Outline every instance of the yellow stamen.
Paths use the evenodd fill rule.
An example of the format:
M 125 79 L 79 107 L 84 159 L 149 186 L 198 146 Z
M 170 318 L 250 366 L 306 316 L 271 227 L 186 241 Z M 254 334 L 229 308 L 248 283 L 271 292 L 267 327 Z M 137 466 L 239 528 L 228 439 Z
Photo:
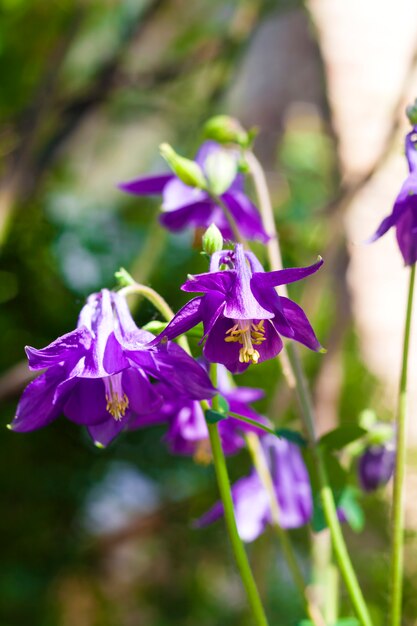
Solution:
M 110 396 L 106 394 L 106 409 L 112 416 L 117 421 L 121 420 L 124 416 L 127 409 L 129 405 L 129 400 L 126 394 L 121 397 L 116 393 L 114 393 Z
M 260 355 L 259 351 L 253 348 L 254 345 L 259 345 L 266 340 L 264 324 L 264 320 L 262 320 L 257 324 L 244 320 L 238 320 L 231 328 L 226 331 L 225 342 L 238 342 L 243 345 L 239 352 L 239 362 L 243 363 L 247 363 L 251 362 L 256 364 L 259 361 Z
M 103 380 L 105 387 L 106 409 L 112 416 L 115 420 L 120 421 L 124 416 L 129 405 L 129 400 L 127 396 L 123 391 L 121 380 L 121 374 L 119 373 L 104 379 Z

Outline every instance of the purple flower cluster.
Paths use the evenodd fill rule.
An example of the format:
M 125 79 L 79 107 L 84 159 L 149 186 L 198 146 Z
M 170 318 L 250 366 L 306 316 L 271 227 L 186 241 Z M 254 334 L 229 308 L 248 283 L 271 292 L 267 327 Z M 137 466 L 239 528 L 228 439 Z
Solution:
M 43 349 L 26 348 L 30 368 L 34 370 L 47 370 L 27 386 L 18 405 L 16 415 L 10 427 L 13 431 L 26 432 L 46 426 L 62 414 L 72 421 L 86 426 L 92 438 L 97 444 L 105 446 L 126 427 L 134 428 L 144 415 L 155 411 L 164 403 L 164 398 L 152 380 L 161 381 L 178 394 L 191 400 L 209 398 L 215 391 L 204 369 L 175 344 L 170 342 L 157 346 L 149 346 L 154 337 L 151 333 L 138 329 L 131 316 L 125 298 L 114 292 L 103 290 L 90 296 L 79 317 L 77 329 L 61 337 Z
M 211 458 L 208 427 L 201 400 L 208 401 L 220 391 L 231 412 L 249 419 L 250 423 L 225 415 L 218 425 L 223 451 L 228 455 L 237 453 L 246 444 L 245 433 L 257 432 L 271 475 L 279 507 L 281 527 L 292 528 L 306 524 L 312 515 L 312 494 L 307 471 L 297 446 L 266 433 L 261 427 L 267 420 L 249 405 L 263 396 L 262 390 L 233 386 L 229 372 L 241 373 L 249 366 L 275 357 L 283 348 L 283 337 L 295 340 L 313 350 L 320 350 L 320 345 L 303 310 L 292 300 L 278 295 L 276 287 L 300 280 L 316 272 L 322 264 L 322 259 L 309 267 L 266 272 L 256 256 L 237 242 L 232 249 L 215 251 L 211 257 L 209 272 L 189 277 L 182 287 L 183 291 L 201 294 L 189 301 L 157 337 L 135 325 L 123 295 L 105 289 L 90 296 L 80 314 L 76 329 L 42 349 L 26 348 L 30 369 L 43 371 L 23 392 L 10 428 L 18 432 L 27 432 L 46 426 L 61 415 L 86 428 L 96 445 L 107 446 L 122 430 L 134 430 L 156 424 L 167 425 L 165 441 L 173 454 L 192 455 L 197 461 L 208 462 Z M 243 238 L 266 242 L 268 238 L 257 210 L 244 192 L 244 177 L 238 170 L 239 152 L 208 140 L 198 151 L 195 163 L 179 158 L 195 175 L 185 179 L 191 186 L 181 181 L 183 170 L 173 167 L 178 172 L 144 177 L 119 185 L 122 190 L 135 195 L 162 195 L 161 223 L 173 232 L 187 227 L 206 228 L 215 223 L 225 238 L 233 240 L 232 218 Z M 239 531 L 243 539 L 250 541 L 256 538 L 271 521 L 269 497 L 255 469 L 237 482 L 232 489 Z M 218 364 L 218 389 L 214 389 L 204 366 L 171 341 L 201 322 L 204 328 L 203 353 L 206 361 Z M 203 517 L 202 525 L 222 515 L 222 506 L 218 504 Z M 170 158 L 178 156 L 170 149 Z
M 406 265 L 413 265 L 417 260 L 417 146 L 417 128 L 415 125 L 412 131 L 406 135 L 405 142 L 405 152 L 409 169 L 409 174 L 404 183 L 395 201 L 391 214 L 384 219 L 371 239 L 371 242 L 376 240 L 383 236 L 390 228 L 395 227 L 397 241 L 403 258 Z
M 226 239 L 233 240 L 234 236 L 223 209 L 211 196 L 206 190 L 190 187 L 184 183 L 172 173 L 164 174 L 141 177 L 119 185 L 120 189 L 130 194 L 141 196 L 162 194 L 162 212 L 160 219 L 162 225 L 171 231 L 178 232 L 190 227 L 207 229 L 214 222 Z M 242 236 L 250 240 L 254 239 L 265 243 L 268 239 L 258 211 L 244 192 L 244 179 L 242 174 L 237 174 L 227 190 L 219 197 L 229 211 L 237 225 Z M 208 159 L 212 159 L 226 149 L 213 141 L 207 141 L 202 145 L 197 153 L 195 161 L 201 168 L 202 172 L 206 175 Z M 238 160 L 238 152 L 229 150 L 228 153 Z
M 270 471 L 279 510 L 279 523 L 281 527 L 286 529 L 299 527 L 306 524 L 310 521 L 313 510 L 312 493 L 308 474 L 298 446 L 284 439 L 279 439 L 272 435 L 267 435 L 262 438 L 262 447 Z M 241 538 L 245 541 L 250 542 L 258 537 L 272 521 L 270 502 L 270 496 L 265 489 L 257 472 L 254 468 L 249 475 L 238 480 L 232 487 L 232 496 L 235 508 L 236 521 Z M 217 503 L 198 521 L 198 525 L 203 526 L 213 522 L 223 514 L 223 507 L 222 503 Z
M 288 269 L 266 273 L 254 254 L 244 250 L 241 244 L 237 244 L 233 251 L 226 250 L 212 255 L 210 272 L 193 276 L 182 285 L 183 291 L 204 293 L 190 301 L 175 315 L 169 326 L 157 337 L 156 342 L 177 337 L 202 322 L 204 327 L 204 356 L 208 361 L 223 364 L 233 373 L 243 372 L 251 363 L 258 363 L 275 357 L 283 348 L 281 336 L 293 339 L 314 350 L 321 350 L 320 345 L 309 322 L 301 308 L 293 301 L 277 294 L 275 287 L 297 281 L 317 271 L 322 266 L 322 259 L 310 267 Z

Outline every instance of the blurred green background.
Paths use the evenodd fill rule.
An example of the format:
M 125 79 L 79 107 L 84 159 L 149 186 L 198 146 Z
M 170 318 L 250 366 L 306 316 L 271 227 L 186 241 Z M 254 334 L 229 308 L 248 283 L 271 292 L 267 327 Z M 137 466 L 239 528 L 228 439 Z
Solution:
M 378 404 L 378 385 L 361 362 L 351 318 L 345 276 L 348 256 L 334 204 L 339 192 L 339 168 L 319 50 L 305 10 L 298 1 L 140 0 L 1 0 L 0 18 L 0 152 L 1 156 L 0 227 L 1 418 L 0 441 L 0 626 L 249 626 L 251 622 L 221 521 L 205 530 L 194 530 L 191 523 L 217 499 L 213 468 L 196 465 L 192 459 L 172 457 L 161 442 L 162 428 L 124 435 L 105 451 L 97 451 L 80 428 L 63 420 L 30 435 L 13 434 L 6 429 L 28 376 L 22 347 L 27 344 L 40 347 L 73 328 L 86 295 L 105 286 L 114 287 L 114 273 L 121 265 L 162 293 L 175 310 L 187 300 L 178 288 L 188 272 L 205 271 L 205 262 L 192 246 L 192 233 L 170 236 L 158 227 L 158 200 L 126 197 L 116 189 L 116 182 L 165 167 L 157 152 L 160 141 L 170 141 L 181 153 L 191 156 L 201 141 L 201 125 L 210 116 L 224 111 L 261 130 L 254 147 L 268 172 L 286 265 L 309 264 L 321 253 L 327 266 L 309 284 L 291 287 L 291 294 L 304 305 L 330 358 L 339 358 L 342 370 L 336 409 L 340 421 L 355 421 L 362 410 Z M 363 534 L 346 531 L 377 624 L 382 623 L 387 563 L 386 504 L 380 495 L 363 502 L 368 517 Z M 248 549 L 273 625 L 298 624 L 304 613 L 274 536 L 268 532 Z M 296 425 L 296 406 L 286 390 L 277 362 L 251 368 L 242 378 L 243 383 L 266 388 L 269 395 L 258 407 L 281 425 Z M 302 351 L 302 355 L 319 395 L 324 357 Z M 304 568 L 308 573 L 308 528 L 291 533 Z M 250 464 L 244 451 L 229 463 L 232 477 L 242 476 Z M 283 57 L 275 47 L 280 35 L 292 38 L 297 55 Z M 138 324 L 156 317 L 151 306 L 141 301 L 135 313 Z M 417 613 L 411 589 L 405 599 L 409 617 Z M 342 614 L 351 612 L 342 591 Z

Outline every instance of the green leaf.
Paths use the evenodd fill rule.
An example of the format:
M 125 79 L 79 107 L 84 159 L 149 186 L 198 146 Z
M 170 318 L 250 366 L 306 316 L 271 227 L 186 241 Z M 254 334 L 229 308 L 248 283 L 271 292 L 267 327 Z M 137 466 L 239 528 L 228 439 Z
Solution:
M 360 622 L 354 617 L 346 617 L 344 618 L 340 618 L 332 625 L 330 626 L 360 626 Z
M 329 450 L 339 450 L 354 441 L 364 436 L 368 432 L 360 426 L 355 424 L 353 425 L 341 426 L 327 433 L 319 439 L 319 444 Z
M 152 333 L 156 335 L 160 334 L 163 330 L 167 327 L 168 323 L 157 320 L 154 320 L 149 322 L 141 328 L 143 329 L 141 330 L 145 330 Z
M 221 395 L 219 393 L 217 397 L 218 401 L 218 411 L 224 415 L 227 415 L 230 409 L 228 401 Z
M 301 447 L 306 447 L 307 441 L 298 431 L 294 431 L 290 429 L 280 428 L 275 430 L 276 435 L 281 438 L 283 438 Z
M 204 333 L 203 326 L 202 322 L 196 325 L 196 326 L 189 330 L 185 333 L 187 337 L 191 337 L 201 339 Z
M 363 510 L 358 501 L 358 490 L 353 487 L 349 486 L 344 489 L 344 490 L 339 500 L 338 505 L 343 511 L 348 522 L 354 532 L 362 532 L 365 522 L 365 516 Z
M 209 409 L 205 411 L 205 417 L 207 422 L 211 424 L 215 424 L 224 419 L 228 416 L 218 411 L 216 411 L 212 409 Z

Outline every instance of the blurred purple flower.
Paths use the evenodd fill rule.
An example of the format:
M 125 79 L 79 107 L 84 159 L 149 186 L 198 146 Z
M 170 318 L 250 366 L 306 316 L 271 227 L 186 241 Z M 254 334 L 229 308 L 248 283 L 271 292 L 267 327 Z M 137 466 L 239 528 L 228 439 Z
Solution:
M 174 232 L 181 231 L 188 227 L 207 229 L 214 222 L 225 238 L 231 240 L 235 238 L 222 208 L 214 202 L 207 191 L 186 185 L 172 173 L 143 177 L 118 185 L 121 190 L 134 195 L 157 195 L 162 194 L 162 212 L 160 219 L 163 226 Z M 227 207 L 234 219 L 243 237 L 266 242 L 268 237 L 263 227 L 259 212 L 244 192 L 244 175 L 238 174 L 225 192 L 221 194 L 221 199 Z M 226 149 L 213 141 L 206 141 L 200 148 L 195 159 L 205 175 L 207 159 Z M 239 157 L 236 151 L 236 159 Z
M 262 444 L 273 482 L 277 499 L 280 515 L 279 523 L 282 528 L 286 529 L 299 527 L 308 523 L 312 515 L 313 507 L 311 488 L 308 474 L 299 449 L 296 445 L 284 439 L 280 439 L 271 435 L 266 435 L 262 440 Z M 242 540 L 249 542 L 257 538 L 272 521 L 269 496 L 264 487 L 256 471 L 252 470 L 249 476 L 239 479 L 232 487 L 232 496 L 234 504 L 237 527 Z M 220 518 L 223 514 L 223 507 L 222 503 L 217 503 L 197 521 L 197 525 L 201 527 L 209 524 Z
M 305 268 L 295 268 L 266 273 L 254 253 L 245 252 L 241 244 L 236 244 L 234 251 L 227 250 L 212 255 L 210 272 L 193 276 L 182 286 L 182 290 L 189 292 L 201 292 L 205 294 L 191 300 L 182 308 L 155 341 L 160 341 L 164 338 L 172 339 L 184 333 L 202 321 L 204 326 L 204 357 L 211 362 L 223 363 L 232 373 L 244 371 L 250 363 L 261 362 L 274 357 L 281 351 L 283 345 L 280 335 L 291 338 L 314 350 L 321 348 L 312 328 L 303 311 L 296 303 L 285 297 L 278 296 L 275 287 L 297 281 L 317 271 L 323 263 L 321 259 L 313 265 Z M 221 265 L 226 265 L 228 270 L 218 271 Z
M 176 393 L 187 398 L 200 399 L 212 397 L 214 390 L 204 369 L 175 344 L 171 343 L 155 348 L 148 345 L 154 337 L 151 333 L 141 330 L 135 325 L 123 296 L 106 290 L 90 295 L 80 314 L 77 329 L 59 338 L 43 349 L 26 348 L 30 368 L 34 370 L 47 370 L 26 387 L 18 405 L 16 415 L 10 427 L 16 432 L 27 432 L 46 426 L 62 413 L 71 421 L 85 425 L 96 444 L 106 446 L 135 416 L 155 411 L 164 401 L 149 378 L 163 381 L 174 388 Z
M 358 462 L 358 474 L 359 482 L 363 490 L 367 492 L 373 491 L 387 484 L 393 474 L 395 466 L 396 454 L 394 442 L 392 441 L 382 445 L 372 445 L 365 449 Z
M 392 213 L 383 220 L 375 233 L 370 240 L 370 243 L 378 239 L 386 233 L 390 228 L 395 226 L 397 241 L 406 265 L 411 265 L 415 263 L 417 259 L 417 151 L 416 147 L 417 137 L 417 127 L 414 127 L 412 131 L 406 135 L 405 142 L 405 152 L 410 172 L 403 185 L 397 197 L 393 207 Z
M 169 428 L 165 438 L 171 451 L 175 454 L 188 455 L 193 455 L 195 460 L 203 463 L 211 461 L 211 451 L 206 420 L 200 404 L 196 401 L 179 398 L 174 389 L 162 384 L 158 387 L 165 399 L 164 403 L 155 413 L 139 416 L 129 425 L 131 429 L 140 428 L 156 424 L 169 423 Z M 260 389 L 241 387 L 233 387 L 231 383 L 226 369 L 218 366 L 218 389 L 228 403 L 231 411 L 265 424 L 265 419 L 247 404 L 263 398 L 264 392 Z M 234 454 L 245 445 L 243 433 L 253 431 L 263 434 L 258 428 L 231 417 L 219 422 L 218 426 L 224 453 L 228 455 Z

